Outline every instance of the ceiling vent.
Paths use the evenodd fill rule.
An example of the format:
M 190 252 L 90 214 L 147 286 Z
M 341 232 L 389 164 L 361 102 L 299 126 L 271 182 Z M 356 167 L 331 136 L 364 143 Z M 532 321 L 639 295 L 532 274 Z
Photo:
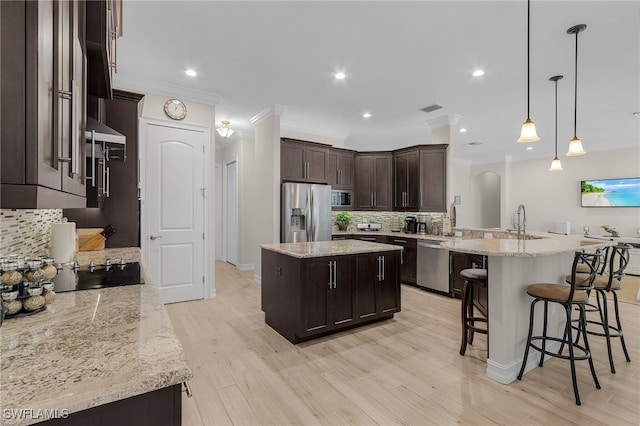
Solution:
M 429 113 L 443 108 L 443 106 L 438 104 L 432 104 L 421 109 L 421 111 L 426 112 L 424 113 Z

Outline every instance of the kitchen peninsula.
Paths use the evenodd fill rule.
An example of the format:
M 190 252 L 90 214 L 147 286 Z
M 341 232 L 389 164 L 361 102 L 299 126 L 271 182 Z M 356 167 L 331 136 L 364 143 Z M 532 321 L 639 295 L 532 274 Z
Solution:
M 2 424 L 25 424 L 50 418 L 52 413 L 62 417 L 69 415 L 67 419 L 53 419 L 52 424 L 64 420 L 64 424 L 98 424 L 91 419 L 99 417 L 104 424 L 181 424 L 181 384 L 192 375 L 159 294 L 158 285 L 146 274 L 144 284 L 89 290 L 58 293 L 55 302 L 44 311 L 30 316 L 6 320 L 1 328 L 0 397 L 3 411 Z M 138 248 L 78 253 L 78 263 L 85 266 L 90 260 L 103 264 L 106 258 L 140 261 L 140 252 Z
M 529 233 L 524 240 L 515 239 L 513 235 L 488 229 L 492 238 L 480 239 L 451 239 L 443 243 L 442 247 L 454 252 L 477 254 L 487 256 L 488 284 L 489 341 L 489 351 L 486 373 L 488 377 L 506 385 L 515 380 L 521 365 L 528 331 L 529 311 L 532 299 L 526 294 L 526 288 L 529 284 L 541 282 L 556 283 L 564 283 L 566 276 L 570 271 L 575 251 L 582 250 L 592 251 L 613 244 L 609 242 L 587 240 L 580 236 L 553 235 L 544 233 Z M 564 315 L 561 309 L 551 304 L 549 308 L 549 334 L 561 335 Z M 539 360 L 539 352 L 530 357 L 525 371 L 535 368 Z M 543 316 L 537 315 L 537 320 Z
M 289 341 L 296 343 L 368 323 L 392 318 L 401 309 L 400 294 L 400 270 L 402 247 L 393 245 L 351 240 L 302 243 L 262 244 L 262 309 L 265 314 L 265 322 Z

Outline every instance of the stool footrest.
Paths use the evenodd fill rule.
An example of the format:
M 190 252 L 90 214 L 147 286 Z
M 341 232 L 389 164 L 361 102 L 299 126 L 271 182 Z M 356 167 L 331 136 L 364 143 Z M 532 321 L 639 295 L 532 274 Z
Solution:
M 535 340 L 545 340 L 555 341 L 568 346 L 569 342 L 563 339 L 554 337 L 532 336 L 530 346 L 543 354 L 567 360 L 571 359 L 569 355 L 562 355 L 562 353 L 555 352 L 551 352 L 545 349 L 545 350 L 532 343 Z M 578 355 L 574 354 L 573 360 L 585 360 L 591 358 L 590 352 L 584 347 L 575 343 L 571 346 L 573 346 L 574 350 L 577 349 L 582 352 L 582 355 Z

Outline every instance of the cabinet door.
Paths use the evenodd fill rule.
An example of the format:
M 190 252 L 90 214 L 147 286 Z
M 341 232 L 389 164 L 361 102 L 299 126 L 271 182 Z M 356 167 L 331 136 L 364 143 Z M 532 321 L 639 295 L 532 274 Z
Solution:
M 407 188 L 407 155 L 403 153 L 402 154 L 393 154 L 393 173 L 394 177 L 393 182 L 393 209 L 397 211 L 405 211 L 405 200 Z
M 373 206 L 373 185 L 375 172 L 374 167 L 374 156 L 370 155 L 356 155 L 355 159 L 356 167 L 356 174 L 355 207 L 356 209 L 371 210 Z
M 327 183 L 327 166 L 329 150 L 326 148 L 317 147 L 313 145 L 308 145 L 304 151 L 307 170 L 306 174 L 305 181 L 316 183 Z
M 334 284 L 331 293 L 331 304 L 330 317 L 333 325 L 338 326 L 344 326 L 356 319 L 355 304 L 355 292 L 356 262 L 354 256 L 343 257 L 345 256 L 333 259 L 334 263 Z
M 327 157 L 327 184 L 332 186 L 332 189 L 340 187 L 339 183 L 339 171 L 338 166 L 339 160 L 338 162 L 339 155 L 337 151 L 330 151 Z
M 470 257 L 466 254 L 454 252 L 450 252 L 450 295 L 461 299 L 464 280 L 460 276 L 461 271 L 472 267 Z
M 357 264 L 356 297 L 356 315 L 358 319 L 365 320 L 368 318 L 373 317 L 377 314 L 377 299 L 378 275 L 379 274 L 377 255 L 358 255 L 356 260 Z
M 330 261 L 327 257 L 316 260 L 312 260 L 305 262 L 303 279 L 300 284 L 301 300 L 300 316 L 302 324 L 300 328 L 303 335 L 313 334 L 325 331 L 330 328 L 331 322 L 329 318 L 330 292 Z
M 421 193 L 420 200 L 420 210 L 432 212 L 446 212 L 447 208 L 446 203 L 446 148 L 442 149 L 422 150 L 420 152 Z
M 406 153 L 407 185 L 405 203 L 405 211 L 416 211 L 419 209 L 420 181 L 420 167 L 419 150 Z
M 392 158 L 390 154 L 388 155 L 380 155 L 375 157 L 375 170 L 374 179 L 375 183 L 374 188 L 374 206 L 375 210 L 392 211 Z
M 400 297 L 399 274 L 399 254 L 386 252 L 378 255 L 381 259 L 382 271 L 378 287 L 378 295 L 377 312 L 380 314 L 386 314 L 396 312 L 400 310 Z
M 412 238 L 388 237 L 387 244 L 400 245 L 404 247 L 402 254 L 402 261 L 400 267 L 400 279 L 402 283 L 417 284 L 417 239 Z
M 305 171 L 304 158 L 304 147 L 299 144 L 290 142 L 282 142 L 281 147 L 281 180 L 303 181 Z
M 353 153 L 341 153 L 338 157 L 339 182 L 339 188 L 344 189 L 353 189 L 355 185 L 354 178 L 354 158 L 355 158 Z

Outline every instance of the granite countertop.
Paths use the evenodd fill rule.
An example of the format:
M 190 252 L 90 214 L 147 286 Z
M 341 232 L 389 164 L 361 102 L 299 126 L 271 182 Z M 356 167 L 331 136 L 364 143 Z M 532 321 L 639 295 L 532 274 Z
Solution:
M 181 383 L 193 376 L 185 360 L 183 349 L 176 336 L 160 295 L 158 286 L 146 273 L 145 284 L 100 289 L 58 293 L 54 302 L 44 311 L 31 316 L 6 320 L 0 329 L 0 401 L 3 409 L 30 410 L 64 410 L 71 413 Z M 83 266 L 91 260 L 103 264 L 105 259 L 141 260 L 139 248 L 130 248 L 78 253 L 77 260 Z M 26 424 L 33 419 L 8 419 L 3 415 L 2 424 Z
M 368 231 L 355 230 L 351 231 L 335 231 L 331 233 L 335 236 L 346 235 L 373 236 L 388 236 L 404 238 L 412 238 L 420 240 L 423 239 L 429 240 L 446 241 L 452 238 L 452 237 L 443 236 L 439 235 L 423 234 L 411 233 L 400 232 L 384 231 L 385 230 L 377 231 Z
M 572 252 L 583 249 L 588 250 L 593 250 L 615 244 L 614 242 L 589 239 L 576 235 L 558 235 L 533 232 L 527 234 L 528 239 L 522 240 L 510 238 L 472 239 L 464 239 L 454 238 L 442 243 L 441 247 L 458 252 L 478 254 L 492 256 L 533 257 L 554 255 L 559 253 Z
M 371 253 L 394 250 L 403 250 L 403 246 L 400 246 L 355 240 L 337 240 L 335 241 L 303 242 L 293 243 L 269 244 L 263 244 L 260 246 L 264 249 L 276 252 L 298 258 L 307 258 L 333 256 L 366 253 Z

